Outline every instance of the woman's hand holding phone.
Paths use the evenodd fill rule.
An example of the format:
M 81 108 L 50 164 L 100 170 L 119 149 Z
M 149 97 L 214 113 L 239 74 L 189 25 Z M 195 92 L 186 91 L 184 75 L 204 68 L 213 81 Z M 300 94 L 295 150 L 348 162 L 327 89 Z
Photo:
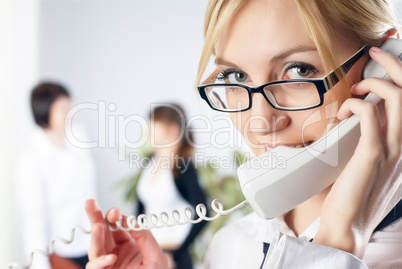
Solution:
M 159 247 L 151 232 L 146 230 L 138 231 L 131 231 L 127 232 L 120 230 L 112 232 L 108 229 L 101 211 L 95 200 L 87 200 L 85 208 L 90 221 L 92 230 L 91 235 L 91 241 L 89 253 L 89 262 L 85 269 L 96 269 L 117 268 L 121 269 L 132 268 L 142 268 L 146 269 L 161 268 L 168 268 L 168 263 L 165 255 Z M 120 209 L 110 209 L 106 215 L 106 220 L 110 223 L 114 223 L 120 218 L 121 214 Z
M 338 117 L 341 121 L 353 113 L 360 116 L 361 122 L 361 137 L 354 154 L 344 170 L 334 184 L 323 204 L 321 211 L 321 222 L 319 230 L 314 240 L 315 243 L 342 249 L 362 258 L 369 239 L 374 229 L 385 216 L 387 206 L 398 189 L 402 182 L 402 164 L 401 159 L 402 137 L 402 62 L 397 57 L 378 48 L 371 48 L 370 53 L 371 58 L 382 66 L 395 84 L 376 78 L 367 78 L 351 87 L 352 94 L 361 95 L 372 92 L 385 100 L 385 110 L 386 120 L 385 125 L 381 125 L 379 113 L 377 106 L 357 98 L 351 98 L 345 101 L 338 112 Z

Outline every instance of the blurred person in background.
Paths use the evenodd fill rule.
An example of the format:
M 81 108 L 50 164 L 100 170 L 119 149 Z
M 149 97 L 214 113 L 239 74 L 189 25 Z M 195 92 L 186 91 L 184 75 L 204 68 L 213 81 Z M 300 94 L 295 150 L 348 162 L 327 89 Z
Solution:
M 137 214 L 158 214 L 162 212 L 170 213 L 174 210 L 181 212 L 187 207 L 195 208 L 199 203 L 206 204 L 206 196 L 199 183 L 196 170 L 191 161 L 194 150 L 193 134 L 187 128 L 186 118 L 183 109 L 177 105 L 158 106 L 150 112 L 150 134 L 152 154 L 147 164 L 142 168 L 137 187 L 137 195 L 138 199 Z M 202 222 L 197 224 L 178 225 L 173 227 L 161 229 L 153 229 L 152 232 L 161 248 L 167 256 L 170 263 L 170 268 L 185 269 L 193 268 L 192 260 L 188 248 L 203 228 L 206 222 Z
M 16 188 L 22 217 L 24 252 L 27 256 L 34 249 L 48 250 L 50 239 L 55 236 L 59 236 L 69 239 L 72 227 L 79 225 L 87 227 L 88 221 L 82 205 L 86 199 L 96 196 L 95 169 L 93 161 L 88 151 L 75 146 L 68 141 L 65 136 L 66 128 L 71 128 L 71 118 L 66 117 L 71 107 L 71 100 L 69 92 L 60 84 L 44 82 L 35 86 L 31 94 L 31 106 L 35 123 L 39 126 L 34 131 L 27 147 L 21 156 L 16 169 Z M 88 260 L 87 256 L 89 245 L 89 237 L 76 230 L 74 242 L 70 245 L 66 245 L 59 242 L 55 242 L 55 253 L 50 258 L 40 255 L 35 255 L 33 264 L 31 268 L 47 269 L 54 268 L 73 269 L 84 268 Z M 73 134 L 80 140 L 84 140 L 86 135 L 83 129 L 75 125 Z

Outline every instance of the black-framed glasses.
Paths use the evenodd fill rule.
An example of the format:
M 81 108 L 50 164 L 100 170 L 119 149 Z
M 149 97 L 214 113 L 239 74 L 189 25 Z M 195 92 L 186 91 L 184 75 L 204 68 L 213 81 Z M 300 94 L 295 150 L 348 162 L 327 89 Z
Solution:
M 252 106 L 252 93 L 261 93 L 272 107 L 279 110 L 296 111 L 311 109 L 321 106 L 324 101 L 324 94 L 331 89 L 330 85 L 335 86 L 340 80 L 336 74 L 338 72 L 346 74 L 361 57 L 368 52 L 371 46 L 365 46 L 360 49 L 340 66 L 323 78 L 303 79 L 296 79 L 276 81 L 270 82 L 257 87 L 251 87 L 242 84 L 220 83 L 209 84 L 198 86 L 198 90 L 202 99 L 206 101 L 212 109 L 224 112 L 239 112 L 249 110 Z

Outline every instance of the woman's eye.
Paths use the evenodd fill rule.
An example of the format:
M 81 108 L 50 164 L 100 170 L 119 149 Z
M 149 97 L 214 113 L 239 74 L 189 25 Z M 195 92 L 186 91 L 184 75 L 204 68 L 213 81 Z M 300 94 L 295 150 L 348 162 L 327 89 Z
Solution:
M 248 78 L 248 76 L 245 72 L 229 70 L 227 71 L 222 72 L 218 78 L 218 80 L 222 80 L 226 83 L 243 83 L 247 82 Z
M 284 77 L 283 75 L 282 79 L 299 79 L 310 78 L 318 73 L 314 66 L 307 64 L 295 64 L 287 67 L 285 70 Z
M 247 75 L 245 73 L 239 72 L 234 72 L 233 75 L 235 81 L 238 82 L 242 83 L 246 81 L 247 79 Z
M 309 75 L 311 71 L 304 67 L 299 67 L 301 68 L 297 68 L 297 71 L 298 75 L 305 77 Z

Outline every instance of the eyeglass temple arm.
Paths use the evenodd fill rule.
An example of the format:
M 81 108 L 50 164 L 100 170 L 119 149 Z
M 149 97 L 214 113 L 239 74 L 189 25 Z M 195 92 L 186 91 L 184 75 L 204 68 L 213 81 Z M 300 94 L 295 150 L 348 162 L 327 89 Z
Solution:
M 201 85 L 210 84 L 215 82 L 217 78 L 219 73 L 218 69 L 215 69 L 201 84 Z
M 347 74 L 357 61 L 370 50 L 371 46 L 368 45 L 363 47 L 358 51 L 350 58 L 339 67 L 338 68 L 334 70 L 325 77 L 325 81 L 327 85 L 328 86 L 327 91 L 333 86 L 337 84 L 340 80 L 340 79 L 337 74 L 338 73 L 342 74 Z

